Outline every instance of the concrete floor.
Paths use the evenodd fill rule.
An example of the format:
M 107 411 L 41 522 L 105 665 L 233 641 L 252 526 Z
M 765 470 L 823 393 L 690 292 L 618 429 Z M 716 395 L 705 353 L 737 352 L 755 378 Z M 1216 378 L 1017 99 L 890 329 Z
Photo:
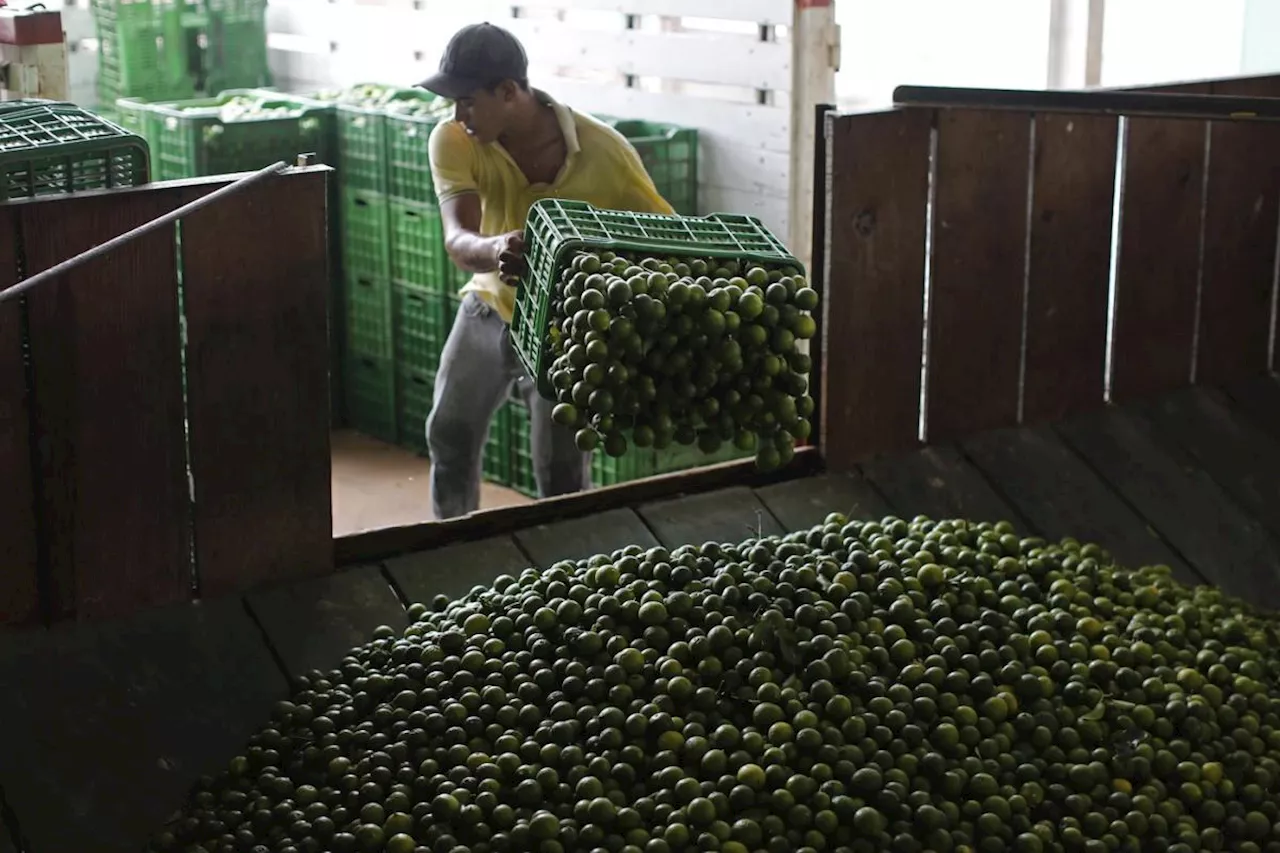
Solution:
M 406 450 L 386 444 L 352 431 L 335 432 L 332 438 L 332 471 L 334 536 L 342 536 L 373 529 L 414 524 L 432 520 L 430 504 L 429 461 Z M 487 483 L 482 486 L 481 509 L 528 503 L 530 499 L 510 489 Z

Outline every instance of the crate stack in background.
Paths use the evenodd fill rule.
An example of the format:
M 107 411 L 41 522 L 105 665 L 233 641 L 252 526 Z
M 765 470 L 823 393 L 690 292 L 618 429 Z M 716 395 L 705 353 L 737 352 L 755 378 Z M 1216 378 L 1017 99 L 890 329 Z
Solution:
M 147 93 L 114 101 L 121 121 L 150 143 L 155 179 L 174 179 L 253 170 L 309 152 L 336 169 L 330 192 L 332 269 L 330 310 L 334 423 L 425 455 L 425 422 L 430 412 L 439 356 L 461 303 L 458 292 L 468 277 L 448 259 L 429 166 L 428 139 L 435 126 L 450 115 L 447 105 L 421 89 L 364 83 L 341 90 L 294 95 L 248 86 L 198 98 L 200 86 L 241 79 L 214 73 L 212 68 L 258 68 L 258 43 L 265 61 L 265 39 L 254 36 L 260 0 L 200 0 L 201 6 L 120 5 L 152 29 L 146 68 L 166 68 L 166 73 L 129 79 L 157 81 Z M 663 196 L 682 214 L 697 214 L 697 130 L 644 121 L 602 118 L 633 143 Z M 536 496 L 527 404 L 515 388 L 492 423 L 482 462 L 486 480 Z M 630 454 L 622 460 L 596 458 L 595 483 L 605 485 L 707 463 L 706 456 L 677 450 Z M 186 74 L 192 54 L 173 47 L 175 39 L 154 37 L 169 31 L 196 31 L 209 34 L 203 77 Z M 115 9 L 110 0 L 96 0 L 95 10 Z
M 98 42 L 98 106 L 103 112 L 114 113 L 116 100 L 123 97 L 147 100 L 183 100 L 217 93 L 228 89 L 260 87 L 270 85 L 266 41 L 266 0 L 179 0 L 175 2 L 108 0 L 91 0 Z

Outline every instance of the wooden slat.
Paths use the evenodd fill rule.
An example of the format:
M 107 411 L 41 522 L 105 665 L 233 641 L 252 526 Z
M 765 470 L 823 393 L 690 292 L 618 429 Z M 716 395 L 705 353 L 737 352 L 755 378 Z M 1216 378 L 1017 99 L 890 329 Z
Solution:
M 785 482 L 754 490 L 757 497 L 787 531 L 803 530 L 822 524 L 828 514 L 840 513 L 851 519 L 880 519 L 891 513 L 892 509 L 882 496 L 859 473 L 826 475 Z
M 1280 592 L 1280 549 L 1260 523 L 1242 510 L 1217 484 L 1182 451 L 1169 443 L 1158 442 L 1153 429 L 1137 414 L 1118 409 L 1113 409 L 1060 424 L 1057 430 L 1093 467 L 1167 539 L 1202 577 L 1230 593 L 1258 602 L 1275 601 Z
M 710 84 L 787 92 L 791 91 L 791 43 L 787 41 L 763 42 L 756 36 L 691 31 L 648 33 L 637 30 L 604 31 L 581 28 L 565 23 L 532 18 L 512 18 L 501 22 L 527 46 L 531 65 L 543 64 L 647 77 L 656 77 Z
M 1120 402 L 1186 386 L 1190 383 L 1196 295 L 1200 265 L 1201 207 L 1206 146 L 1204 122 L 1184 120 L 1135 118 L 1128 121 L 1115 296 L 1111 399 Z
M 1031 117 L 1024 113 L 954 109 L 939 112 L 933 267 L 928 360 L 926 436 L 930 442 L 942 441 L 978 430 L 1017 424 L 1025 273 Z
M 285 696 L 286 684 L 240 600 L 228 600 L 158 609 L 128 620 L 65 624 L 49 632 L 24 632 L 16 637 L 0 635 L 0 683 L 24 687 L 0 692 L 0 721 L 5 731 L 0 780 L 33 851 L 137 851 L 161 829 L 199 775 L 220 771 L 267 718 L 272 702 Z
M 1268 368 L 1277 245 L 1277 220 L 1280 215 L 1280 128 L 1271 122 L 1212 122 L 1204 232 L 1204 253 L 1196 382 L 1207 384 L 1220 384 L 1264 373 Z M 1280 80 L 1274 77 L 1214 83 L 1214 95 L 1280 97 Z
M 339 572 L 320 578 L 290 582 L 250 593 L 246 598 L 249 607 L 261 625 L 271 645 L 291 676 L 299 676 L 311 670 L 327 671 L 337 668 L 342 657 L 352 649 L 369 641 L 376 627 L 388 626 L 402 632 L 407 623 L 405 610 L 378 566 L 366 566 Z
M 1095 542 L 1108 550 L 1120 564 L 1128 566 L 1159 564 L 1170 565 L 1176 577 L 1195 583 L 1201 580 L 1122 499 L 1047 427 L 995 431 L 970 438 L 962 443 L 967 456 L 994 482 L 1036 534 L 1055 539 L 1070 536 L 1082 541 Z
M 1198 388 L 1161 396 L 1144 411 L 1162 432 L 1178 442 L 1228 494 L 1276 535 L 1280 535 L 1280 435 L 1269 436 L 1245 414 L 1239 411 L 1218 391 Z
M 850 471 L 859 460 L 877 453 L 907 449 L 918 445 L 926 221 L 932 112 L 920 110 L 905 110 L 880 113 L 832 116 L 829 120 L 829 191 L 831 195 L 823 326 L 826 343 L 821 419 L 825 458 L 832 471 Z
M 864 464 L 863 469 L 870 481 L 890 500 L 898 516 L 909 519 L 921 514 L 936 520 L 949 519 L 964 519 L 993 522 L 1007 520 L 1023 527 L 1027 526 L 1013 509 L 992 488 L 982 475 L 953 445 L 938 445 L 902 456 L 878 459 Z
M 1275 376 L 1267 376 L 1251 380 L 1235 383 L 1228 387 L 1227 392 L 1236 408 L 1253 420 L 1265 433 L 1275 439 L 1280 441 L 1280 380 Z
M 1022 423 L 1046 422 L 1103 405 L 1109 280 L 1118 125 L 1118 118 L 1044 114 L 1036 117 L 1034 179 L 1026 321 L 1026 339 Z
M 196 565 L 202 594 L 241 590 L 261 582 L 326 574 L 333 566 L 327 329 L 326 170 L 312 170 L 285 175 L 192 215 L 183 223 L 182 242 L 188 345 L 187 366 L 192 476 L 195 484 Z
M 585 559 L 598 554 L 607 554 L 632 544 L 637 544 L 647 548 L 659 544 L 642 520 L 631 509 L 618 509 L 585 517 L 547 524 L 516 532 L 515 539 L 537 566 L 547 568 L 559 561 Z
M 28 392 L 23 357 L 22 307 L 18 301 L 0 304 L 0 483 L 6 484 L 0 491 L 0 549 L 4 554 L 5 566 L 0 572 L 0 626 L 27 624 L 39 618 L 38 553 L 33 500 Z M 0 289 L 12 285 L 16 279 L 16 224 L 11 209 L 0 208 Z
M 791 23 L 795 0 L 736 0 L 732 3 L 726 3 L 722 0 L 518 0 L 510 5 L 517 8 L 612 11 L 622 15 L 656 15 L 672 17 L 695 17 L 787 25 Z
M 186 599 L 191 591 L 188 515 L 189 494 L 185 463 L 180 336 L 173 230 L 162 228 L 29 294 L 31 352 L 35 374 L 33 402 L 41 430 L 44 529 L 49 531 L 51 611 L 55 615 L 104 616 Z M 167 212 L 180 204 L 177 191 L 163 189 L 34 203 L 19 209 L 28 270 L 41 271 Z
M 408 601 L 429 604 L 439 595 L 455 598 L 461 597 L 477 586 L 487 586 L 504 573 L 516 577 L 531 563 L 510 536 L 500 536 L 473 542 L 466 542 L 386 560 L 386 568 Z
M 737 542 L 749 538 L 782 534 L 786 531 L 749 488 L 737 487 L 645 505 L 638 509 L 639 514 L 661 544 L 669 548 L 685 544 L 701 545 L 707 542 Z

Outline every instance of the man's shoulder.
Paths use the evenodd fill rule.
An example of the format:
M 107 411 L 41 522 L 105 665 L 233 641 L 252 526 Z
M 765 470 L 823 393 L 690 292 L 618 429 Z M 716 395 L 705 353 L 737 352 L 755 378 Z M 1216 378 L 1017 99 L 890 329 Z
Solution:
M 577 110 L 573 110 L 580 148 L 585 151 L 610 152 L 624 152 L 630 147 L 630 143 L 623 134 L 610 125 L 590 114 Z

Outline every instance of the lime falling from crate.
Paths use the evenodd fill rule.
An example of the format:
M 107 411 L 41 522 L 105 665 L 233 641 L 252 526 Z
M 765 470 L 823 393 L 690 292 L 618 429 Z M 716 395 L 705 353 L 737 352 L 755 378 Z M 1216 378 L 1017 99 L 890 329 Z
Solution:
M 637 214 L 596 209 L 585 203 L 547 199 L 532 207 L 526 231 L 529 271 L 518 294 L 511 334 L 518 354 L 544 397 L 558 402 L 553 415 L 558 423 L 574 428 L 583 452 L 602 447 L 609 457 L 622 457 L 631 448 L 695 447 L 709 457 L 730 444 L 740 451 L 755 450 L 758 466 L 768 470 L 789 462 L 798 442 L 809 437 L 814 403 L 808 392 L 809 357 L 796 344 L 815 335 L 818 294 L 808 286 L 802 266 L 759 221 L 751 217 L 719 214 L 701 218 Z

